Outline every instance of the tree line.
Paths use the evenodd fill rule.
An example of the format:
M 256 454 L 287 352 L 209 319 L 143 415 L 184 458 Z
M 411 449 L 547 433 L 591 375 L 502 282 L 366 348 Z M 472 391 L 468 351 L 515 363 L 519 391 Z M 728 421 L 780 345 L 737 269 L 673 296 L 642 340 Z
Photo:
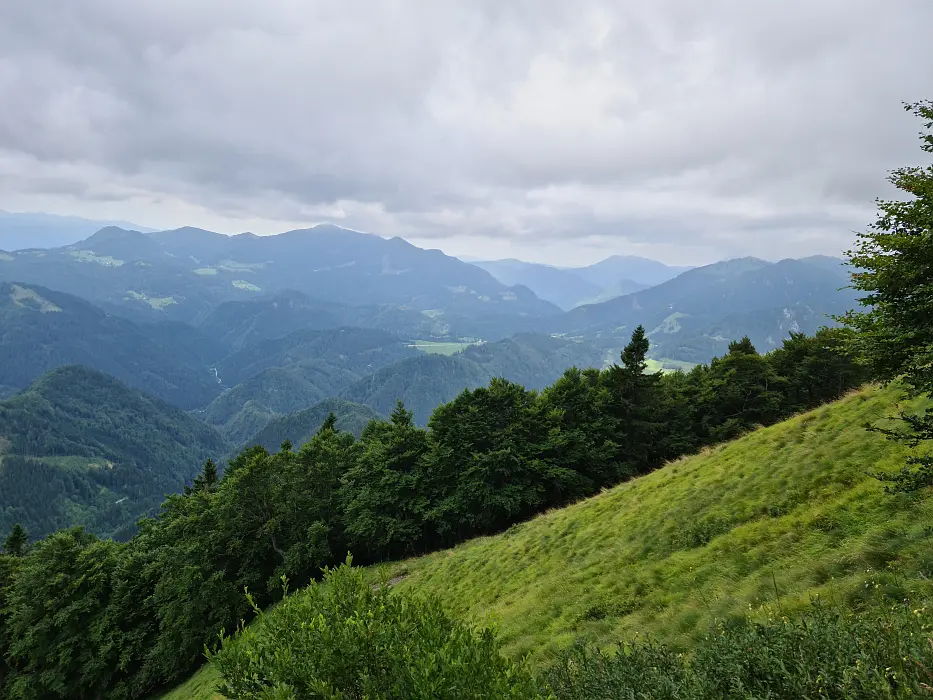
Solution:
M 136 535 L 126 543 L 100 539 L 78 528 L 62 530 L 30 546 L 18 528 L 0 559 L 0 685 L 11 698 L 133 698 L 180 679 L 195 667 L 223 629 L 231 630 L 280 597 L 283 576 L 295 587 L 311 582 L 325 566 L 337 564 L 351 551 L 357 563 L 369 563 L 441 549 L 475 536 L 496 533 L 549 508 L 562 506 L 654 469 L 673 459 L 834 399 L 867 381 L 866 370 L 849 355 L 850 331 L 825 328 L 814 335 L 792 334 L 779 349 L 762 356 L 746 338 L 731 344 L 727 354 L 688 372 L 648 373 L 646 358 L 650 342 L 640 326 L 616 363 L 605 370 L 573 368 L 540 393 L 500 378 L 436 408 L 426 429 L 418 427 L 400 402 L 388 420 L 371 421 L 359 439 L 338 429 L 332 415 L 308 443 L 298 448 L 286 442 L 274 454 L 259 446 L 243 450 L 220 475 L 212 459 L 185 492 L 167 497 L 157 517 L 140 521 Z

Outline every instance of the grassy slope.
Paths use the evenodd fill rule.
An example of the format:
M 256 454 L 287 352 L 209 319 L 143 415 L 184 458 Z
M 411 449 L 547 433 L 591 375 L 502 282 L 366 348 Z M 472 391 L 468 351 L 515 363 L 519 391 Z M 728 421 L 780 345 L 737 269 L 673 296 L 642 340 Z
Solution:
M 580 637 L 605 645 L 646 634 L 685 647 L 715 619 L 747 614 L 768 616 L 803 606 L 813 596 L 851 604 L 883 592 L 898 596 L 930 597 L 933 585 L 933 495 L 889 497 L 865 471 L 898 467 L 904 449 L 862 429 L 864 422 L 888 416 L 895 404 L 893 392 L 869 389 L 841 401 L 688 458 L 568 508 L 550 512 L 495 537 L 477 539 L 451 550 L 383 567 L 387 576 L 408 575 L 397 588 L 438 597 L 450 610 L 482 622 L 495 622 L 508 651 L 517 655 L 531 652 L 534 663 L 545 663 L 550 653 Z M 174 700 L 203 700 L 211 695 L 185 691 L 187 684 L 168 697 Z

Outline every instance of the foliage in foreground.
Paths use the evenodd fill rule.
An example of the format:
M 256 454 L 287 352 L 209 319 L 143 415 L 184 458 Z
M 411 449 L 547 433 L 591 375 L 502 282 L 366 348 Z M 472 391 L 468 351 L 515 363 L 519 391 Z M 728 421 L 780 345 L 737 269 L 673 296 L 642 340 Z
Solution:
M 224 679 L 219 691 L 229 700 L 278 700 L 364 698 L 372 700 L 460 700 L 496 698 L 522 700 L 545 697 L 537 692 L 535 680 L 522 664 L 510 661 L 501 655 L 492 630 L 475 629 L 448 616 L 437 603 L 391 594 L 386 586 L 371 587 L 349 561 L 325 572 L 323 584 L 313 584 L 301 594 L 286 597 L 280 605 L 265 615 L 257 609 L 258 619 L 233 637 L 222 637 L 222 648 L 213 658 Z
M 560 700 L 615 700 L 639 698 L 645 700 L 795 700 L 802 698 L 873 700 L 933 696 L 933 640 L 933 617 L 924 609 L 912 610 L 904 605 L 860 615 L 815 605 L 808 615 L 797 620 L 773 619 L 761 625 L 743 621 L 720 629 L 700 642 L 689 657 L 656 643 L 620 645 L 614 656 L 580 646 L 573 649 L 548 673 L 547 682 Z
M 865 296 L 858 299 L 865 309 L 860 312 L 851 312 L 839 320 L 858 332 L 852 337 L 875 377 L 888 381 L 901 379 L 913 395 L 933 395 L 933 285 L 933 164 L 922 167 L 905 167 L 894 170 L 887 179 L 904 195 L 896 200 L 878 202 L 878 219 L 867 231 L 859 235 L 855 250 L 848 253 L 850 265 L 854 268 L 851 285 Z M 899 474 L 879 476 L 890 483 L 892 491 L 912 491 L 933 484 L 933 455 L 911 457 Z M 929 409 L 918 415 L 902 414 L 904 429 L 895 431 L 882 430 L 891 437 L 913 445 L 933 441 L 933 412 Z M 906 109 L 923 120 L 922 151 L 933 154 L 933 101 L 905 105 Z
M 470 627 L 448 616 L 438 604 L 365 582 L 361 571 L 348 563 L 326 572 L 324 584 L 315 584 L 264 615 L 233 637 L 222 637 L 223 647 L 213 658 L 223 680 L 219 690 L 228 700 L 383 699 L 555 698 L 559 700 L 796 700 L 800 698 L 879 700 L 925 696 L 933 682 L 933 616 L 926 608 L 912 609 L 903 602 L 888 607 L 878 604 L 860 614 L 815 602 L 801 618 L 773 617 L 759 624 L 741 618 L 718 626 L 687 655 L 652 641 L 619 645 L 614 655 L 580 644 L 563 654 L 549 670 L 535 680 L 525 665 L 504 659 L 491 630 Z

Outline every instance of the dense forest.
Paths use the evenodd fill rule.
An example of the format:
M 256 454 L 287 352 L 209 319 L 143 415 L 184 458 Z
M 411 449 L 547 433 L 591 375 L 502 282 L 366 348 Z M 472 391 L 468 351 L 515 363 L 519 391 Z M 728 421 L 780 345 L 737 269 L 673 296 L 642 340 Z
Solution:
M 4 682 L 12 697 L 136 697 L 186 675 L 222 631 L 255 614 L 243 591 L 259 609 L 280 598 L 282 576 L 296 586 L 310 582 L 323 566 L 337 564 L 351 551 L 356 562 L 374 562 L 449 546 L 470 537 L 498 532 L 539 512 L 586 497 L 604 487 L 647 472 L 676 457 L 836 398 L 865 381 L 866 373 L 846 352 L 849 331 L 826 329 L 813 336 L 793 334 L 779 350 L 761 356 L 747 339 L 733 342 L 727 355 L 685 373 L 653 374 L 647 371 L 648 339 L 639 326 L 617 363 L 604 370 L 571 370 L 540 393 L 498 378 L 435 409 L 425 430 L 416 425 L 410 412 L 399 402 L 389 419 L 369 422 L 358 440 L 329 417 L 307 444 L 299 448 L 286 441 L 276 453 L 252 446 L 230 461 L 221 478 L 212 460 L 185 493 L 168 497 L 158 517 L 142 521 L 137 534 L 126 544 L 97 538 L 80 529 L 63 530 L 3 559 L 5 612 L 0 632 L 4 653 Z

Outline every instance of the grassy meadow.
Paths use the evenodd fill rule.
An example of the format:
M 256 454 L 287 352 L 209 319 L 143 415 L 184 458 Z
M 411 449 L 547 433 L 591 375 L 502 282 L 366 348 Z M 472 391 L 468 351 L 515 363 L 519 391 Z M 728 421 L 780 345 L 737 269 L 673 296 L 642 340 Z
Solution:
M 411 346 L 425 353 L 432 354 L 452 355 L 463 350 L 471 345 L 471 343 L 461 342 L 450 342 L 419 340 L 415 340 Z
M 791 615 L 816 598 L 857 608 L 880 597 L 926 602 L 933 596 L 933 499 L 928 491 L 915 495 L 888 495 L 869 472 L 899 468 L 906 449 L 862 428 L 865 422 L 882 420 L 898 406 L 895 390 L 868 388 L 837 402 L 672 463 L 659 470 L 564 509 L 552 511 L 495 536 L 473 540 L 450 550 L 372 569 L 372 577 L 398 578 L 397 589 L 437 598 L 452 612 L 479 623 L 495 625 L 509 654 L 530 657 L 531 664 L 545 667 L 557 652 L 581 638 L 608 649 L 621 640 L 650 637 L 686 650 L 717 621 L 746 616 L 761 618 Z M 214 677 L 208 668 L 163 698 L 174 700 L 212 699 Z

